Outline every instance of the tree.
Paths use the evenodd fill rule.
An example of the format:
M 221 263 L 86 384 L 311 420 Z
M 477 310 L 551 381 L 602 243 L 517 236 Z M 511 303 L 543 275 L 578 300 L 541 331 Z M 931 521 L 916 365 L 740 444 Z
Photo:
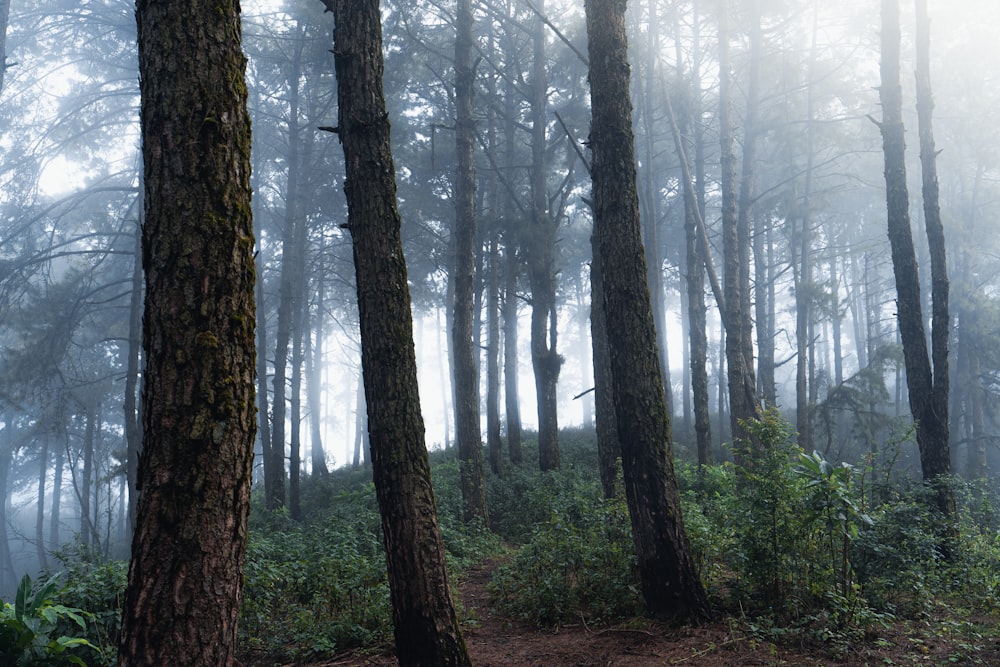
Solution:
M 954 493 L 943 478 L 951 472 L 947 399 L 947 276 L 940 273 L 944 270 L 944 240 L 940 230 L 928 231 L 932 254 L 940 253 L 932 262 L 932 282 L 936 282 L 934 296 L 945 299 L 944 305 L 935 299 L 934 307 L 935 363 L 933 367 L 928 352 L 921 306 L 920 285 L 909 217 L 909 198 L 906 179 L 904 129 L 902 114 L 902 90 L 899 77 L 901 36 L 898 0 L 882 0 L 882 47 L 880 96 L 884 113 L 880 126 L 884 153 L 888 230 L 897 295 L 897 320 L 903 347 L 909 405 L 914 420 L 923 478 L 935 491 L 935 504 L 950 526 L 956 510 Z M 925 69 L 918 67 L 918 79 L 923 79 L 921 102 L 924 112 L 929 114 L 929 75 Z M 933 159 L 933 139 L 928 144 L 922 135 L 921 157 Z M 930 134 L 929 115 L 921 125 L 923 130 Z M 927 172 L 925 164 L 925 180 L 936 180 L 936 176 Z M 935 197 L 930 203 L 925 198 L 925 206 L 937 206 Z
M 681 515 L 679 493 L 673 468 L 670 423 L 665 403 L 640 228 L 624 12 L 625 0 L 588 0 L 585 5 L 589 51 L 589 76 L 592 104 L 591 134 L 594 225 L 602 271 L 604 293 L 603 306 L 607 322 L 614 401 L 622 452 L 623 474 L 647 613 L 680 622 L 701 620 L 709 615 L 707 597 L 697 574 Z
M 537 400 L 539 467 L 545 471 L 559 468 L 557 393 L 558 377 L 564 360 L 557 350 L 557 332 L 556 271 L 555 264 L 557 219 L 551 213 L 548 205 L 546 153 L 546 122 L 548 91 L 545 28 L 543 18 L 544 2 L 539 0 L 532 30 L 533 53 L 530 86 L 531 126 L 531 221 L 521 232 L 521 241 L 526 261 L 531 291 L 530 345 Z
M 749 216 L 741 219 L 738 209 L 736 160 L 733 148 L 732 93 L 732 80 L 729 51 L 729 0 L 722 0 L 719 19 L 719 58 L 720 76 L 719 99 L 719 123 L 722 205 L 722 225 L 724 268 L 724 299 L 719 304 L 725 330 L 725 345 L 731 426 L 734 441 L 747 440 L 751 435 L 742 425 L 759 415 L 750 338 L 750 312 L 744 308 L 749 304 L 749 284 L 748 263 L 749 236 L 748 232 Z M 749 209 L 750 188 L 748 183 L 746 209 Z M 749 178 L 753 172 L 751 168 L 743 177 Z M 752 145 L 752 135 L 748 140 L 748 150 Z M 748 124 L 747 131 L 752 133 L 752 126 Z
M 455 210 L 454 244 L 455 250 L 454 297 L 454 314 L 452 320 L 452 347 L 454 359 L 456 434 L 460 462 L 464 520 L 480 519 L 485 522 L 487 517 L 479 407 L 479 383 L 476 349 L 478 330 L 473 327 L 476 285 L 475 276 L 476 254 L 475 169 L 474 158 L 475 124 L 473 116 L 474 71 L 472 60 L 472 30 L 473 18 L 470 0 L 458 0 L 456 21 L 455 64 L 456 141 Z
M 143 335 L 146 363 L 142 396 L 144 440 L 136 530 L 122 619 L 120 665 L 238 665 L 235 653 L 248 517 L 254 434 L 254 244 L 250 205 L 250 132 L 238 1 L 232 0 L 178 4 L 139 0 L 136 10 L 141 81 L 145 206 L 143 257 L 147 289 Z
M 369 420 L 373 475 L 381 515 L 388 570 L 397 655 L 402 666 L 464 666 L 470 663 L 458 625 L 449 587 L 429 468 L 418 391 L 409 288 L 400 232 L 401 221 L 397 206 L 395 174 L 382 80 L 384 68 L 379 4 L 377 0 L 323 0 L 326 7 L 334 13 L 334 50 L 339 106 L 337 131 L 349 169 L 344 188 L 348 203 L 348 226 L 353 243 L 362 346 L 362 363 Z

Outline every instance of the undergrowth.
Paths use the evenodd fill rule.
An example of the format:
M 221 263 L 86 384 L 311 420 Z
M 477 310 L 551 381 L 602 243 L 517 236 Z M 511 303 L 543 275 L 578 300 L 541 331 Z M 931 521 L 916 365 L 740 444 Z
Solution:
M 829 461 L 819 453 L 799 450 L 790 426 L 774 411 L 748 426 L 760 447 L 733 451 L 740 462 L 704 467 L 676 462 L 685 525 L 699 571 L 716 612 L 752 641 L 816 643 L 838 657 L 859 641 L 872 641 L 884 626 L 923 628 L 912 641 L 940 639 L 955 642 L 957 659 L 994 640 L 996 633 L 975 618 L 995 619 L 1000 611 L 1000 520 L 995 492 L 988 484 L 951 480 L 959 505 L 957 537 L 943 558 L 936 514 L 922 484 L 895 473 L 872 458 L 852 463 Z M 466 570 L 503 555 L 491 583 L 497 614 L 542 625 L 615 623 L 642 613 L 629 515 L 623 499 L 602 499 L 592 431 L 565 431 L 561 438 L 561 470 L 539 473 L 531 440 L 525 442 L 526 461 L 519 467 L 507 465 L 502 478 L 487 474 L 488 526 L 462 523 L 459 469 L 452 452 L 433 452 L 431 462 L 441 528 L 453 583 Z M 369 472 L 342 470 L 302 481 L 303 521 L 292 521 L 286 512 L 266 512 L 255 496 L 251 517 L 240 637 L 242 653 L 254 664 L 323 659 L 350 648 L 386 646 L 392 639 L 391 617 L 380 521 Z M 78 658 L 93 666 L 113 664 L 127 566 L 80 549 L 61 554 L 65 573 L 58 584 L 44 587 L 48 637 L 74 637 L 53 660 Z

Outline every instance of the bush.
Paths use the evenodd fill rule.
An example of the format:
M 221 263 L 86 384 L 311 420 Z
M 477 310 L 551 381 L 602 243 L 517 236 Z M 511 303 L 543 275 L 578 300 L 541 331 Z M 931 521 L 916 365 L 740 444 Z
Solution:
M 332 655 L 335 650 L 373 644 L 388 639 L 392 631 L 388 589 L 378 515 L 371 506 L 372 498 L 363 491 L 344 495 L 324 520 L 302 526 L 285 524 L 280 531 L 262 533 L 251 531 L 244 574 L 245 591 L 240 630 L 243 650 L 261 653 L 281 659 L 314 659 Z M 270 519 L 276 525 L 284 524 L 280 517 Z
M 88 650 L 100 654 L 100 650 L 83 637 L 72 637 L 59 633 L 60 627 L 69 621 L 79 633 L 86 631 L 88 614 L 81 610 L 54 603 L 53 598 L 57 589 L 57 578 L 50 578 L 37 587 L 27 574 L 21 581 L 13 604 L 5 603 L 0 611 L 0 663 L 12 667 L 36 667 L 62 665 L 75 665 L 87 667 L 87 663 L 78 655 L 79 651 Z
M 529 540 L 509 562 L 497 569 L 490 586 L 501 614 L 543 625 L 550 625 L 583 619 L 589 622 L 606 622 L 635 615 L 642 609 L 637 583 L 637 574 L 628 513 L 624 503 L 618 500 L 604 500 L 596 493 L 582 495 L 560 493 L 552 496 L 550 519 L 535 528 Z

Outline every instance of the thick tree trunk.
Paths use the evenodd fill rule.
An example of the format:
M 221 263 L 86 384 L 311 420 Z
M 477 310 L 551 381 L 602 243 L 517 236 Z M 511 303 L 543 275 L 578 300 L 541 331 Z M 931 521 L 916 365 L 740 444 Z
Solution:
M 234 666 L 249 507 L 255 425 L 254 386 L 254 241 L 251 215 L 250 134 L 239 6 L 235 0 L 197 0 L 183 4 L 139 0 L 137 7 L 145 193 L 144 264 L 147 285 L 143 336 L 146 361 L 142 399 L 145 448 L 140 466 L 141 491 L 125 601 L 119 659 L 123 667 L 149 665 Z
M 420 409 L 410 301 L 397 205 L 395 175 L 382 82 L 383 62 L 379 4 L 377 0 L 323 0 L 335 17 L 334 44 L 339 110 L 338 131 L 349 173 L 345 185 L 349 212 L 348 225 L 353 241 L 362 345 L 362 360 L 368 410 L 374 481 L 382 519 L 398 660 L 401 666 L 445 667 L 470 665 L 451 598 L 424 437 L 424 425 Z
M 921 307 L 919 278 L 909 216 L 909 198 L 906 179 L 904 128 L 902 118 L 902 91 L 899 79 L 901 37 L 898 0 L 882 0 L 882 45 L 880 97 L 882 102 L 883 116 L 880 126 L 885 157 L 885 176 L 887 192 L 888 229 L 897 294 L 897 315 L 904 354 L 909 405 L 917 427 L 916 433 L 923 477 L 935 490 L 935 506 L 946 517 L 945 540 L 943 547 L 947 548 L 948 538 L 954 531 L 955 498 L 951 489 L 941 477 L 949 475 L 951 470 L 947 408 L 939 405 L 938 385 L 948 381 L 935 378 L 938 372 L 947 374 L 947 366 L 933 369 L 928 353 Z M 947 323 L 946 312 L 935 317 L 935 324 Z M 944 247 L 942 237 L 938 260 L 943 264 Z M 947 276 L 938 276 L 947 291 Z M 936 343 L 943 348 L 946 355 L 947 341 Z M 946 390 L 942 400 L 947 401 Z
M 454 192 L 455 218 L 453 238 L 455 251 L 454 290 L 454 308 L 452 322 L 452 340 L 456 435 L 459 456 L 464 519 L 486 521 L 487 517 L 479 407 L 479 378 L 477 358 L 478 328 L 474 328 L 476 284 L 476 227 L 475 194 L 476 182 L 474 158 L 475 124 L 473 113 L 474 76 L 472 61 L 472 18 L 471 0 L 458 0 L 456 19 L 455 66 L 456 138 L 456 168 Z
M 626 39 L 624 0 L 588 0 L 585 5 L 589 46 L 589 76 L 592 104 L 591 146 L 595 232 L 601 266 L 615 269 L 603 272 L 604 310 L 607 318 L 614 402 L 622 448 L 623 472 L 647 613 L 679 622 L 704 619 L 709 613 L 706 595 L 697 574 L 681 516 L 679 494 L 673 467 L 669 418 L 666 408 L 648 289 L 639 218 Z

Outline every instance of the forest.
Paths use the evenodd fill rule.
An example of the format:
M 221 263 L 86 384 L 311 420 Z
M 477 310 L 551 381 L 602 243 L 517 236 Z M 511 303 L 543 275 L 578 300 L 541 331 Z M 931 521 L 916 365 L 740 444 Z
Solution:
M 1000 235 L 991 212 L 1000 197 L 1000 4 L 989 0 L 323 0 L 0 0 L 0 664 L 23 665 L 849 665 L 1000 665 Z

